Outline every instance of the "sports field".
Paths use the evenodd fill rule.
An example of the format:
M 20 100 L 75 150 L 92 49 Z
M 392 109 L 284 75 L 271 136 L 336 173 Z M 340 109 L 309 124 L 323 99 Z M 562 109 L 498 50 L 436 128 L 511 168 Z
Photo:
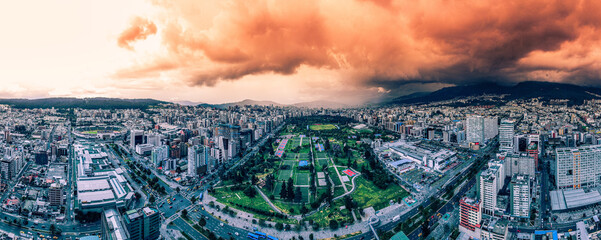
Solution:
M 337 129 L 337 127 L 335 125 L 331 124 L 314 124 L 309 126 L 310 129 L 315 131 L 326 130 L 330 130 Z
M 301 187 L 302 199 L 303 202 L 308 203 L 310 199 L 309 191 L 309 187 Z
M 96 130 L 91 130 L 89 131 L 84 131 L 81 133 L 86 134 L 96 134 L 99 132 Z
M 281 170 L 279 171 L 278 180 L 287 180 L 292 176 L 291 173 L 292 175 L 292 170 Z
M 315 153 L 316 157 L 316 158 L 322 159 L 326 159 L 327 158 L 327 154 L 324 152 L 319 152 Z
M 294 184 L 297 185 L 309 185 L 310 179 L 309 180 L 310 174 L 308 173 L 297 173 L 295 179 Z

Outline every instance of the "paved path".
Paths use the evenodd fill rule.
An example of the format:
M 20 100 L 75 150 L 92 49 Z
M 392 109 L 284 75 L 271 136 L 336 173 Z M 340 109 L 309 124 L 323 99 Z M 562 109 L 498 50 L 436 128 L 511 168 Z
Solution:
M 283 214 L 288 215 L 284 213 L 280 210 L 280 209 L 276 207 L 266 195 L 255 185 L 253 187 L 257 190 L 262 197 L 270 206 L 273 210 L 281 214 Z
M 348 193 L 347 187 L 346 189 L 346 184 L 343 183 L 345 182 L 343 182 L 339 172 L 336 165 L 335 164 L 332 158 L 331 157 L 329 158 L 332 163 L 333 167 L 334 167 L 338 177 L 346 193 L 347 191 Z
M 333 201 L 334 201 L 343 197 L 350 194 L 354 191 L 356 187 L 355 180 L 359 175 L 362 175 L 359 173 L 353 177 L 351 181 L 352 182 L 352 186 L 351 190 L 341 195 L 334 198 L 333 197 Z

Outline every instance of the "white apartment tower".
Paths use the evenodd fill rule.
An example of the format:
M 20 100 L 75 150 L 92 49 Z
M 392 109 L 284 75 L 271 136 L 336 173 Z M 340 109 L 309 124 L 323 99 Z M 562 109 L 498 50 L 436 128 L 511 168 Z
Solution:
M 487 118 L 480 116 L 471 116 L 466 119 L 466 123 L 467 141 L 469 143 L 484 143 L 488 139 L 495 137 L 498 133 L 497 117 L 493 117 Z
M 497 195 L 499 190 L 503 187 L 504 181 L 504 174 L 502 171 L 502 165 L 493 165 L 481 173 L 480 178 L 479 187 L 480 185 L 480 194 L 482 214 L 493 215 L 497 207 Z
M 531 198 L 530 191 L 530 182 L 528 176 L 514 174 L 511 181 L 510 186 L 510 202 L 511 214 L 513 217 L 524 218 L 528 218 L 529 216 Z
M 500 145 L 499 150 L 502 152 L 511 152 L 513 151 L 514 131 L 514 120 L 504 119 L 501 122 L 499 129 L 499 141 Z
M 594 145 L 590 146 L 583 146 L 575 148 L 556 148 L 556 168 L 555 175 L 557 189 L 574 189 L 599 186 L 601 182 L 601 145 Z

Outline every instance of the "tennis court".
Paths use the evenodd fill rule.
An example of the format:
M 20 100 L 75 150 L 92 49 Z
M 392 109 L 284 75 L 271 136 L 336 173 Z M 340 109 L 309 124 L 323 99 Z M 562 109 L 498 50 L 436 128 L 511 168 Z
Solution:
M 306 203 L 310 202 L 309 201 L 310 195 L 309 187 L 302 187 L 300 188 L 302 195 L 302 201 Z
M 293 160 L 284 160 L 282 163 L 282 165 L 286 165 L 290 166 L 290 169 L 293 169 L 297 163 L 297 161 Z
M 352 177 L 357 174 L 353 171 L 349 169 L 344 170 L 342 171 L 350 177 Z
M 278 180 L 287 180 L 291 177 L 292 173 L 292 170 L 279 170 Z
M 295 183 L 293 184 L 298 185 L 309 185 L 310 180 L 309 179 L 310 176 L 309 173 L 298 173 L 296 174 Z

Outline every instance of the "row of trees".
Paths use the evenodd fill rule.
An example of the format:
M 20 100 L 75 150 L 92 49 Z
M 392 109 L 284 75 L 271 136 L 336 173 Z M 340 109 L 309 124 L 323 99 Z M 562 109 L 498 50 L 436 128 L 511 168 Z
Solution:
M 254 212 L 265 216 L 278 218 L 282 219 L 286 219 L 288 218 L 286 215 L 275 212 L 266 211 L 261 209 L 258 209 L 248 205 L 242 205 L 238 203 L 233 203 L 232 201 L 232 204 L 239 208 L 243 210 L 248 211 Z

